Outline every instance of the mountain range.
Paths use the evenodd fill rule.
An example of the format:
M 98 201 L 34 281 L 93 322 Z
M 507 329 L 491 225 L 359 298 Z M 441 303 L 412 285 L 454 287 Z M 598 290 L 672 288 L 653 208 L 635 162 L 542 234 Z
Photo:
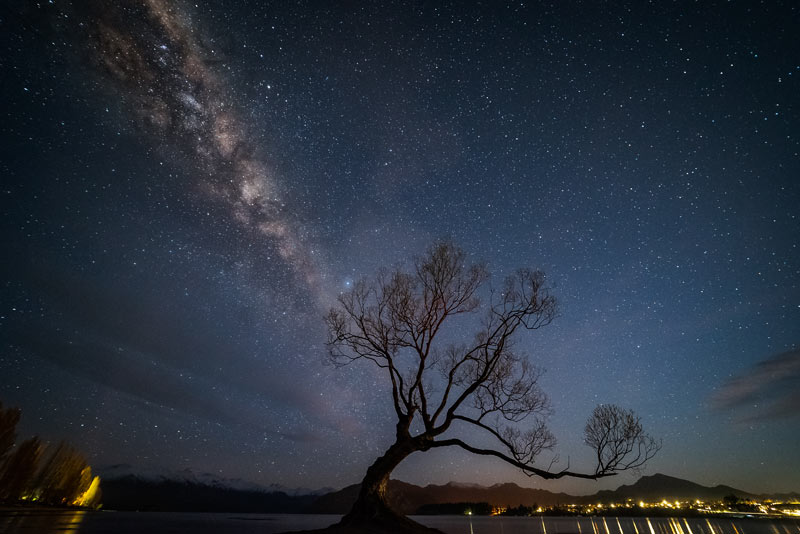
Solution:
M 289 489 L 274 485 L 264 486 L 221 478 L 210 474 L 198 475 L 184 471 L 169 475 L 141 476 L 128 473 L 115 477 L 108 475 L 114 472 L 109 470 L 101 484 L 104 505 L 107 509 L 128 510 L 287 513 L 317 513 L 342 514 L 347 512 L 358 494 L 359 485 L 355 484 L 337 491 Z M 451 483 L 440 485 L 418 486 L 397 480 L 391 480 L 388 489 L 390 505 L 402 514 L 415 514 L 423 505 L 464 502 L 487 502 L 493 505 L 510 506 L 540 506 L 547 507 L 559 505 L 622 502 L 628 499 L 652 501 L 696 500 L 718 501 L 729 495 L 735 495 L 741 498 L 761 498 L 800 499 L 800 494 L 796 493 L 768 496 L 755 494 L 724 485 L 709 487 L 685 480 L 661 474 L 641 477 L 635 484 L 621 486 L 615 490 L 603 490 L 591 495 L 576 496 L 539 489 L 525 488 L 513 483 L 496 484 L 491 486 Z
M 208 472 L 196 473 L 190 469 L 176 470 L 161 468 L 155 468 L 147 470 L 137 469 L 129 464 L 115 464 L 101 468 L 96 472 L 103 480 L 134 479 L 149 483 L 172 482 L 183 483 L 191 485 L 208 486 L 232 490 L 237 490 L 249 492 L 274 493 L 280 492 L 291 496 L 322 495 L 335 491 L 335 488 L 325 487 L 317 489 L 303 488 L 291 488 L 276 484 L 263 485 L 238 478 L 228 478 Z

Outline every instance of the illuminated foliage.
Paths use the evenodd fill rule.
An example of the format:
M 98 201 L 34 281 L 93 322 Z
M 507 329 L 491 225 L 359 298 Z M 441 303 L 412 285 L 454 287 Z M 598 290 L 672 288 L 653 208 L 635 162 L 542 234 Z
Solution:
M 86 491 L 91 483 L 91 471 L 84 457 L 68 444 L 61 441 L 50 456 L 40 472 L 36 486 L 38 500 L 48 504 L 71 504 L 82 494 Z M 88 474 L 83 473 L 88 470 Z
M 91 470 L 88 466 L 86 469 L 88 473 L 91 481 L 88 487 L 72 504 L 77 506 L 86 507 L 95 507 L 99 505 L 101 493 L 100 488 L 100 478 L 97 476 L 91 479 Z

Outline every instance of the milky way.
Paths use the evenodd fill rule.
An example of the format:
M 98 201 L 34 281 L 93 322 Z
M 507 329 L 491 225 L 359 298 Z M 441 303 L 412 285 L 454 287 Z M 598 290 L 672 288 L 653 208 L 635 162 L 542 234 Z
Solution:
M 86 18 L 95 58 L 115 84 L 127 108 L 138 116 L 148 134 L 168 146 L 177 144 L 201 170 L 199 185 L 207 194 L 228 206 L 233 217 L 242 224 L 256 229 L 274 244 L 280 256 L 315 291 L 319 282 L 317 266 L 306 237 L 298 233 L 296 216 L 289 211 L 281 196 L 281 187 L 258 147 L 248 139 L 248 132 L 233 101 L 232 90 L 214 70 L 221 63 L 211 45 L 203 45 L 202 30 L 194 28 L 189 17 L 173 4 L 157 0 L 111 8 L 103 3 L 79 9 L 89 9 L 92 15 Z

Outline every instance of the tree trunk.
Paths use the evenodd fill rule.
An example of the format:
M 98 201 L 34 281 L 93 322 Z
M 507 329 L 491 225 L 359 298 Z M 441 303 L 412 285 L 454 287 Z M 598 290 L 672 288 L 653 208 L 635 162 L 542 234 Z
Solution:
M 338 526 L 375 533 L 434 533 L 440 531 L 428 528 L 407 518 L 391 509 L 388 504 L 387 497 L 387 487 L 390 475 L 393 470 L 398 464 L 415 451 L 423 449 L 412 439 L 397 440 L 390 448 L 369 467 L 361 484 L 359 495 L 350 512 L 344 516 Z

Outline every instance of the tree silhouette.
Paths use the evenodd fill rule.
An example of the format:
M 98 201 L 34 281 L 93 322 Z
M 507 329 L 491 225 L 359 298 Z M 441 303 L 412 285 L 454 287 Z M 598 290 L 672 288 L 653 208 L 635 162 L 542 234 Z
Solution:
M 7 454 L 14 445 L 16 438 L 16 426 L 20 418 L 20 410 L 17 408 L 10 408 L 4 409 L 1 401 L 0 403 L 0 465 Z
M 39 437 L 33 437 L 19 444 L 7 460 L 0 472 L 0 500 L 16 501 L 22 499 L 32 486 L 34 477 L 37 471 L 44 449 Z
M 531 476 L 553 479 L 565 476 L 596 479 L 641 466 L 657 452 L 661 445 L 644 433 L 634 413 L 612 406 L 598 406 L 585 427 L 585 442 L 595 450 L 598 464 L 594 471 L 586 473 L 536 465 L 536 456 L 555 445 L 555 439 L 544 423 L 550 411 L 548 398 L 538 384 L 542 371 L 515 349 L 515 335 L 524 329 L 535 330 L 548 325 L 557 315 L 556 301 L 545 286 L 542 272 L 522 268 L 506 279 L 500 290 L 484 289 L 490 277 L 484 264 L 467 265 L 465 252 L 448 241 L 434 244 L 424 257 L 416 259 L 411 270 L 381 271 L 373 282 L 359 281 L 351 290 L 340 295 L 336 306 L 327 315 L 329 357 L 338 366 L 365 359 L 383 370 L 391 389 L 392 404 L 397 418 L 395 442 L 367 470 L 356 502 L 338 528 L 354 527 L 374 532 L 431 531 L 389 509 L 386 499 L 386 487 L 392 470 L 413 452 L 454 446 L 475 454 L 499 458 Z M 498 448 L 483 448 L 464 441 L 458 427 L 471 427 L 487 434 L 497 442 Z M 474 332 L 465 336 L 464 331 L 472 326 Z

